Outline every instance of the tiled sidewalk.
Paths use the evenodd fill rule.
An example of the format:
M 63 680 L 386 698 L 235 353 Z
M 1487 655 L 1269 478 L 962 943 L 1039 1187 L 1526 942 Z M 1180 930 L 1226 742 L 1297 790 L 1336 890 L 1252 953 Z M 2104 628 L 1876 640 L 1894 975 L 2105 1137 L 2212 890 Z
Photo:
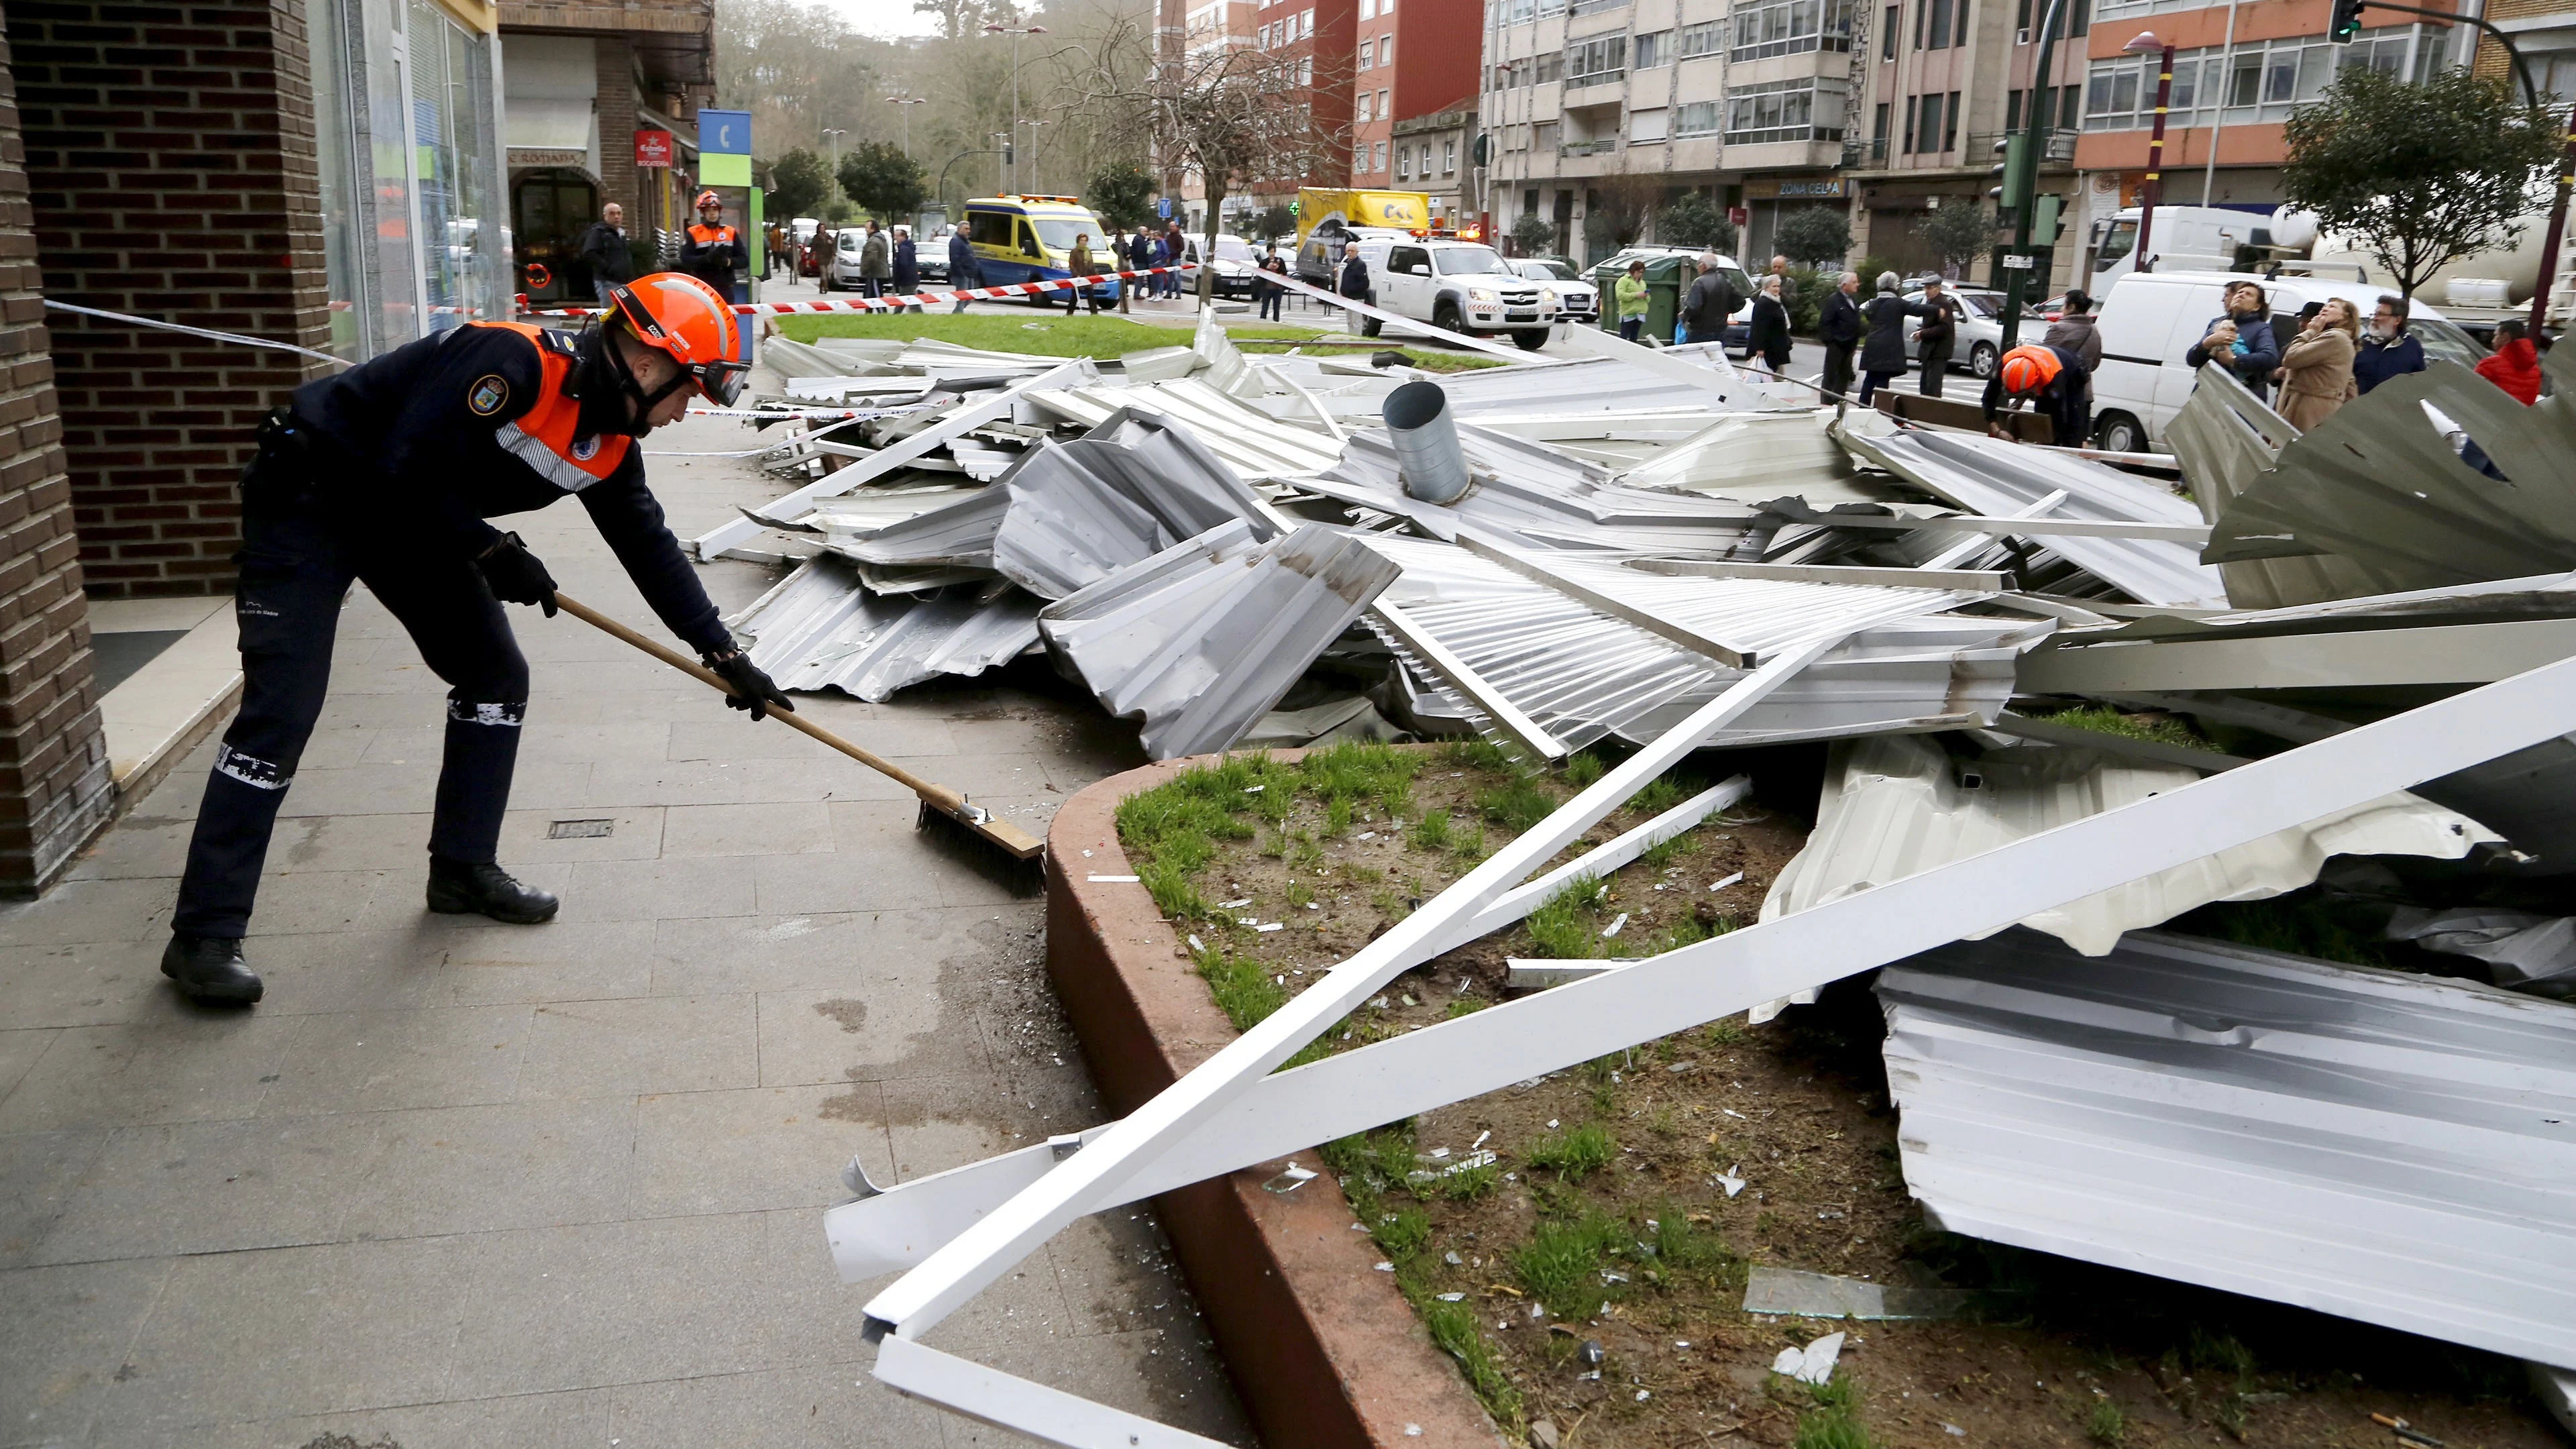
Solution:
M 390 617 L 360 589 L 342 618 L 331 702 L 288 799 L 249 946 L 268 997 L 253 1013 L 197 1011 L 168 993 L 156 965 L 210 747 L 181 765 L 44 900 L 0 910 L 0 1444 L 192 1445 L 957 1445 L 1003 1438 L 878 1390 L 858 1328 L 867 1290 L 836 1281 L 820 1223 L 853 1151 L 876 1173 L 916 1176 L 1096 1120 L 1090 1087 L 1042 979 L 1039 903 L 914 827 L 908 794 L 792 732 L 727 711 L 710 693 L 570 618 L 511 611 L 536 677 L 503 862 L 566 898 L 560 921 L 531 929 L 424 913 L 424 852 L 444 693 Z M 934 1344 L 1239 1443 L 1250 1437 L 1151 1219 L 1122 1212 L 1075 1227 L 931 1336 Z M 1040 829 L 1064 794 L 1135 761 L 1133 738 L 1032 672 L 1013 687 L 924 689 L 891 706 L 809 700 L 813 716 Z M 576 504 L 513 521 L 570 594 L 660 633 Z M 683 537 L 779 491 L 732 461 L 660 458 L 651 471 Z M 775 576 L 732 561 L 702 571 L 722 607 L 739 608 Z M 749 433 L 702 422 L 654 438 L 655 449 L 739 449 Z M 564 820 L 613 821 L 606 836 L 548 838 Z

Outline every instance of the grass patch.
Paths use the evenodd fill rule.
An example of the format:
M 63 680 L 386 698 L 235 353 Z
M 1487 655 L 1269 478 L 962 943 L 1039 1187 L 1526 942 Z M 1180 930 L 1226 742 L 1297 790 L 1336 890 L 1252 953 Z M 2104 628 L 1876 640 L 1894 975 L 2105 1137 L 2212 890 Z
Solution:
M 1371 1226 L 1371 1236 L 1390 1259 L 1401 1262 L 1415 1256 L 1428 1244 L 1432 1231 L 1429 1216 L 1418 1208 L 1407 1208 L 1393 1213 L 1383 1214 Z
M 1602 945 L 1593 918 L 1605 894 L 1601 881 L 1587 873 L 1575 876 L 1566 887 L 1530 913 L 1523 923 L 1539 956 L 1556 959 L 1588 959 L 1601 955 Z
M 1427 812 L 1414 823 L 1409 833 L 1409 842 L 1418 850 L 1435 851 L 1447 848 L 1453 840 L 1450 817 L 1446 810 L 1433 809 Z
M 1578 789 L 1587 787 L 1599 780 L 1609 767 L 1603 758 L 1592 749 L 1588 748 L 1569 757 L 1560 771 L 1560 777 L 1569 785 Z
M 1024 313 L 794 314 L 777 318 L 782 336 L 807 344 L 825 337 L 859 337 L 910 340 L 926 337 L 986 350 L 1048 356 L 1113 358 L 1132 351 L 1190 344 L 1194 327 L 1147 324 L 1110 316 L 1065 316 L 1059 299 L 1054 311 L 1031 305 Z M 1344 336 L 1340 329 L 1260 326 L 1228 328 L 1228 336 L 1239 343 L 1291 345 Z M 1502 364 L 1491 359 L 1424 348 L 1409 352 L 1415 365 L 1431 371 L 1460 371 Z M 1364 358 L 1370 354 L 1355 348 L 1331 351 Z
M 1262 962 L 1212 948 L 1199 954 L 1198 967 L 1217 1003 L 1238 1031 L 1247 1031 L 1277 1011 L 1289 999 L 1285 989 L 1275 982 L 1275 973 Z
M 1533 1169 L 1554 1171 L 1563 1181 L 1577 1181 L 1606 1166 L 1617 1155 L 1616 1143 L 1598 1123 L 1584 1125 L 1555 1132 L 1533 1144 L 1527 1151 L 1526 1160 Z
M 1497 1422 L 1517 1434 L 1524 1421 L 1525 1407 L 1521 1396 L 1497 1360 L 1474 1311 L 1466 1303 L 1446 1303 L 1427 1296 L 1414 1305 L 1435 1344 L 1457 1361 L 1470 1387 Z
M 1689 783 L 1668 774 L 1649 783 L 1626 802 L 1626 808 L 1642 815 L 1657 815 L 1678 806 L 1698 791 Z
M 1582 1315 L 1603 1301 L 1619 1297 L 1617 1284 L 1605 1284 L 1601 1276 L 1606 1258 L 1629 1236 L 1626 1222 L 1593 1209 L 1578 1218 L 1542 1220 L 1529 1243 L 1511 1255 L 1515 1275 L 1532 1297 L 1558 1315 Z
M 1845 1410 L 1819 1409 L 1801 1415 L 1790 1449 L 1878 1449 L 1876 1442 L 1862 1424 Z
M 1477 737 L 1443 742 L 1440 752 L 1444 763 L 1463 769 L 1480 769 L 1508 773 L 1515 768 L 1514 762 L 1499 746 L 1488 740 Z
M 2105 1397 L 2095 1401 L 2086 1424 L 2087 1437 L 2109 1449 L 2124 1442 L 2128 1427 L 2125 1414 L 2117 1402 Z
M 2146 742 L 2207 752 L 2218 752 L 2217 747 L 2180 721 L 2171 718 L 2126 714 L 2106 706 L 2094 705 L 2036 717 L 2052 724 Z
M 1649 846 L 1638 857 L 1648 869 L 1660 870 L 1698 851 L 1702 843 L 1693 833 L 1685 831 Z
M 1216 914 L 1214 908 L 1190 880 L 1187 872 L 1174 865 L 1159 861 L 1139 865 L 1139 878 L 1166 919 L 1178 921 L 1210 920 Z
M 1554 798 L 1534 781 L 1524 777 L 1516 777 L 1511 783 L 1498 789 L 1480 791 L 1477 796 L 1477 807 L 1490 822 L 1524 833 L 1544 820 L 1557 807 Z

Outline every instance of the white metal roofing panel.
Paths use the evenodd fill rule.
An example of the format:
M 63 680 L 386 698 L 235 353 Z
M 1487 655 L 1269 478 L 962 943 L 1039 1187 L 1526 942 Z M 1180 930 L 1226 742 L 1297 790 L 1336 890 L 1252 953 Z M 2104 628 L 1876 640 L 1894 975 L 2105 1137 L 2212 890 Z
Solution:
M 2110 956 L 2082 961 L 2056 942 L 2015 930 L 1982 942 L 1956 944 L 1884 970 L 1877 985 L 1891 1028 L 1885 1047 L 1907 1186 L 1940 1228 L 2349 1317 L 2543 1363 L 2576 1366 L 2576 1006 L 2435 978 L 2349 967 L 2162 933 L 2133 933 Z
M 1003 664 L 1037 642 L 1038 599 L 999 581 L 902 598 L 878 597 L 861 588 L 849 564 L 826 555 L 811 560 L 726 623 L 751 642 L 752 657 L 783 689 L 809 691 L 839 689 L 873 702 L 888 700 L 897 689 L 944 674 L 972 675 Z

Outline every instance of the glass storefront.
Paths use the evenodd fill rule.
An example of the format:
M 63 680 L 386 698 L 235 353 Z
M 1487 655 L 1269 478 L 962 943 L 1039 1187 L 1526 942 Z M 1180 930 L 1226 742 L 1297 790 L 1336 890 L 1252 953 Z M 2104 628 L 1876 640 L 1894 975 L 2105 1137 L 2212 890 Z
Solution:
M 509 316 L 507 241 L 503 212 L 493 37 L 462 27 L 428 0 L 304 0 L 312 43 L 326 263 L 332 311 L 332 351 L 356 360 L 472 319 Z

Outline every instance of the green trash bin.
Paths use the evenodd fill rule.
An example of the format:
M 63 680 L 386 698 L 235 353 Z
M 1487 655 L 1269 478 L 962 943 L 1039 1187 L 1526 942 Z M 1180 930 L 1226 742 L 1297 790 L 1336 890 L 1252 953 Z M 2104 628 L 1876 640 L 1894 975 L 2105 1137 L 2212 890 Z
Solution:
M 1648 308 L 1640 339 L 1652 338 L 1659 344 L 1670 344 L 1678 320 L 1681 298 L 1691 276 L 1688 256 L 1673 254 L 1645 254 Z M 1639 258 L 1634 254 L 1618 254 L 1593 267 L 1589 279 L 1598 290 L 1602 300 L 1601 327 L 1615 333 L 1618 329 L 1616 281 L 1626 273 L 1629 262 Z

